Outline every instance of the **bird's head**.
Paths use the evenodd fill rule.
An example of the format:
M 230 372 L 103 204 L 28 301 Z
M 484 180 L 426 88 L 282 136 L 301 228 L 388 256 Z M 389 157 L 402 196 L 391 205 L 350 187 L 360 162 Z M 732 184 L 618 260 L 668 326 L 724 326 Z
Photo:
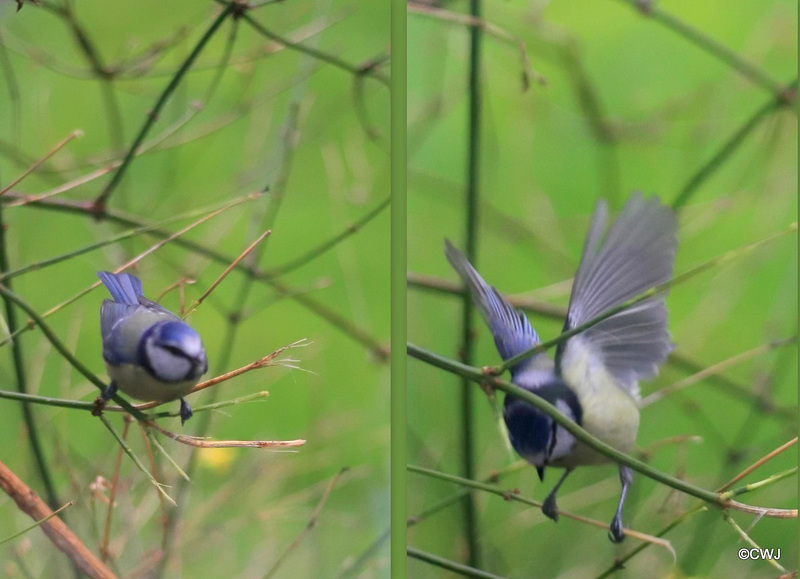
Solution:
M 198 380 L 207 370 L 207 359 L 200 335 L 183 321 L 171 320 L 156 323 L 143 334 L 140 342 L 139 351 L 140 362 L 152 376 L 165 382 L 180 382 L 190 380 Z

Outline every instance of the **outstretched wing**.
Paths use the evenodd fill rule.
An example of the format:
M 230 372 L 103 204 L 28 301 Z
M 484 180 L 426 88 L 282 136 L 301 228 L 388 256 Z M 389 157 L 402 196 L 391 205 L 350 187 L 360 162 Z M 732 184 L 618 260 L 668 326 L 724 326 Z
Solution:
M 598 203 L 591 224 L 579 269 L 574 282 L 565 330 L 579 326 L 651 288 L 671 280 L 677 243 L 677 222 L 674 212 L 654 198 L 646 200 L 637 192 L 628 202 L 604 238 L 608 213 L 605 202 Z M 556 356 L 557 371 L 562 372 L 561 364 L 565 358 L 585 360 L 603 365 L 628 392 L 638 397 L 638 380 L 654 376 L 672 348 L 667 325 L 666 295 L 662 293 L 646 300 L 597 324 L 559 346 Z
M 449 262 L 463 280 L 470 292 L 476 306 L 488 324 L 494 338 L 495 344 L 504 361 L 539 344 L 539 337 L 524 314 L 516 309 L 493 287 L 488 285 L 477 272 L 464 255 L 447 240 L 445 240 L 445 253 Z M 527 359 L 511 369 L 512 375 L 516 375 L 523 371 L 532 359 Z

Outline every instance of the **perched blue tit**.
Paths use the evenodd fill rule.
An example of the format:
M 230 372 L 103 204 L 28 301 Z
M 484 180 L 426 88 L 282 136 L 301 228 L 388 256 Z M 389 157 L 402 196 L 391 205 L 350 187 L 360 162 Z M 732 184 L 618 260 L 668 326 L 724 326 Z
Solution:
M 558 344 L 554 361 L 543 351 L 510 368 L 512 383 L 543 398 L 594 436 L 626 454 L 634 447 L 639 424 L 639 380 L 653 377 L 672 349 L 667 323 L 665 293 L 658 293 Z M 671 279 L 677 242 L 675 213 L 655 198 L 647 200 L 638 193 L 633 195 L 607 233 L 608 207 L 602 200 L 596 206 L 578 270 L 574 280 L 564 331 L 577 327 L 653 287 Z M 608 463 L 608 459 L 582 443 L 545 413 L 520 399 L 508 394 L 504 399 L 503 414 L 511 444 L 517 453 L 536 468 L 541 480 L 548 465 L 567 469 L 543 502 L 542 512 L 557 521 L 556 493 L 570 472 L 578 466 Z M 446 241 L 446 257 L 465 283 L 477 307 L 488 324 L 500 356 L 506 360 L 539 344 L 540 340 L 525 315 L 517 310 L 493 287 L 487 285 L 463 254 Z M 622 493 L 608 534 L 613 542 L 623 541 L 622 509 L 633 475 L 629 466 L 619 466 Z
M 101 395 L 102 401 L 107 401 L 119 390 L 138 400 L 165 402 L 180 398 L 180 415 L 182 424 L 192 416 L 192 410 L 183 397 L 191 391 L 208 368 L 206 354 L 199 334 L 177 316 L 143 295 L 141 280 L 133 275 L 125 273 L 98 272 L 98 276 L 114 300 L 104 300 L 101 309 L 101 331 L 103 343 L 103 356 L 111 382 Z

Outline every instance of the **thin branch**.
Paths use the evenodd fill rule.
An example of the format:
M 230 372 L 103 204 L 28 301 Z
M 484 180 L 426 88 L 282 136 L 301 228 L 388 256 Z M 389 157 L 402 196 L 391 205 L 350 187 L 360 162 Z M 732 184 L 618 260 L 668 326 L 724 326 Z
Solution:
M 285 552 L 277 559 L 273 565 L 264 576 L 264 579 L 274 576 L 274 575 L 286 559 L 298 546 L 305 538 L 319 523 L 320 514 L 326 503 L 333 489 L 341 477 L 348 469 L 346 466 L 335 475 L 326 488 L 319 502 L 313 512 L 307 524 L 301 532 L 289 546 Z
M 552 405 L 538 396 L 511 383 L 490 375 L 486 371 L 451 360 L 409 343 L 406 350 L 413 357 L 434 366 L 466 378 L 481 385 L 501 390 L 534 406 L 545 413 L 586 445 L 615 462 L 626 465 L 652 479 L 711 504 L 723 508 L 728 508 L 780 518 L 796 517 L 797 511 L 752 506 L 725 500 L 724 495 L 704 489 L 660 471 L 633 457 L 621 452 L 590 434 L 576 423 L 569 419 Z
M 109 548 L 112 518 L 116 502 L 116 497 L 119 486 L 119 475 L 121 467 L 123 452 L 123 448 L 119 448 L 116 459 L 112 478 L 103 533 L 102 540 L 100 546 L 101 559 L 105 564 L 110 558 L 110 552 Z M 123 440 L 127 439 L 131 421 L 127 416 L 124 422 L 122 437 Z M 152 477 L 155 479 L 155 472 Z
M 267 230 L 254 241 L 238 256 L 230 264 L 211 285 L 186 311 L 183 316 L 184 319 L 194 312 L 197 308 L 219 285 L 238 264 L 258 246 L 258 244 L 271 234 L 271 230 Z
M 786 88 L 759 67 L 746 60 L 737 53 L 714 39 L 671 14 L 663 10 L 657 6 L 655 0 L 620 0 L 645 16 L 668 28 L 735 70 L 756 84 L 765 88 L 777 96 L 781 95 Z
M 732 366 L 748 360 L 754 357 L 762 355 L 784 346 L 797 344 L 797 335 L 787 338 L 770 342 L 728 358 L 704 368 L 698 372 L 680 380 L 647 396 L 641 400 L 640 409 L 648 406 L 674 393 L 704 380 L 711 375 L 717 374 Z
M 385 210 L 390 204 L 391 198 L 387 197 L 374 208 L 337 235 L 305 253 L 295 258 L 267 271 L 262 274 L 265 278 L 272 278 L 287 274 L 307 264 L 334 247 L 340 242 L 348 237 L 357 233 L 366 225 Z
M 704 182 L 720 168 L 739 147 L 750 133 L 754 131 L 760 124 L 774 112 L 784 107 L 791 106 L 797 100 L 794 96 L 790 98 L 785 95 L 794 95 L 797 88 L 798 81 L 796 77 L 787 87 L 786 92 L 768 102 L 752 115 L 689 180 L 679 193 L 672 206 L 677 209 L 685 205 Z
M 270 279 L 257 267 L 241 263 L 235 268 L 250 277 L 273 288 L 280 296 L 290 298 L 317 315 L 343 333 L 366 348 L 379 360 L 388 360 L 390 348 L 367 331 L 314 298 L 297 292 L 279 279 Z M 85 203 L 53 199 L 34 202 L 32 206 L 69 213 L 75 213 L 94 216 L 96 211 Z M 173 239 L 174 244 L 216 262 L 228 265 L 232 259 L 216 250 L 196 242 L 184 239 Z M 119 212 L 106 209 L 102 214 L 105 219 L 131 227 L 144 226 L 145 224 Z M 171 233 L 154 228 L 150 233 L 161 238 L 169 237 Z M 18 195 L 10 198 L 19 199 Z M 0 345 L 5 343 L 0 339 Z
M 409 557 L 428 563 L 433 566 L 450 571 L 463 576 L 484 579 L 503 579 L 502 576 L 495 575 L 474 567 L 458 563 L 412 547 L 407 547 L 407 553 Z
M 798 443 L 798 438 L 797 436 L 769 453 L 755 462 L 719 488 L 717 492 L 723 492 L 732 486 L 737 482 L 767 462 L 788 449 Z
M 358 76 L 365 75 L 375 79 L 388 88 L 390 87 L 390 81 L 386 76 L 371 69 L 364 70 L 361 66 L 352 65 L 335 56 L 292 40 L 269 30 L 264 27 L 247 13 L 245 12 L 239 16 L 259 33 L 263 36 L 288 48 L 302 53 L 346 71 L 353 75 Z M 215 0 L 220 4 L 230 7 L 235 6 L 235 2 L 229 2 L 225 0 Z
M 114 428 L 106 416 L 102 413 L 98 415 L 99 419 L 116 440 L 122 449 L 131 459 L 137 467 L 146 477 L 149 481 L 167 501 L 176 506 L 175 501 L 168 495 L 164 489 L 165 485 L 156 480 L 154 476 L 141 461 L 136 455 L 124 439 Z M 147 421 L 148 425 L 152 425 L 152 422 Z
M 519 502 L 532 507 L 541 508 L 543 503 L 519 495 L 519 490 L 509 490 L 485 483 L 471 480 L 430 469 L 413 465 L 408 465 L 408 471 L 450 482 L 469 488 L 483 491 L 501 497 L 505 500 Z M 676 554 L 670 542 L 630 529 L 623 529 L 624 535 L 660 546 L 668 550 L 675 558 Z M 607 530 L 609 526 L 603 522 L 578 515 L 558 509 L 558 514 L 570 519 Z
M 706 365 L 695 361 L 679 351 L 673 351 L 669 357 L 666 363 L 679 369 L 690 372 L 695 375 L 702 374 L 704 381 L 723 390 L 726 395 L 734 394 L 748 403 L 756 402 L 766 413 L 775 415 L 787 420 L 795 421 L 797 417 L 795 408 L 775 406 L 769 399 L 762 395 L 754 393 L 751 389 L 719 373 L 721 368 L 717 368 L 717 372 L 706 372 Z M 408 287 L 443 294 L 460 296 L 464 293 L 465 289 L 462 283 L 449 281 L 439 277 L 409 272 L 407 275 Z M 566 307 L 530 299 L 523 296 L 507 295 L 506 298 L 512 306 L 545 318 L 559 320 L 562 324 L 568 312 Z
M 161 427 L 156 423 L 148 420 L 147 425 L 167 437 L 183 444 L 195 447 L 204 448 L 240 448 L 244 447 L 255 448 L 290 448 L 302 446 L 306 443 L 306 440 L 300 439 L 284 441 L 252 440 L 245 440 L 241 441 L 233 440 L 225 440 L 215 441 L 202 438 L 178 434 L 165 429 Z
M 133 160 L 139 146 L 143 141 L 149 131 L 158 119 L 161 110 L 167 101 L 205 46 L 209 42 L 223 22 L 236 10 L 236 5 L 232 2 L 220 13 L 192 50 L 159 97 L 129 149 L 123 161 L 106 186 L 95 201 L 94 209 L 98 216 L 103 213 L 108 199 L 121 180 Z
M 0 545 L 2 545 L 20 537 L 26 534 L 32 530 L 40 526 L 69 507 L 74 506 L 75 501 L 69 501 L 54 511 L 49 515 L 42 519 L 37 521 L 32 525 L 10 536 L 0 540 Z
M 729 523 L 745 542 L 755 549 L 762 550 L 753 540 L 735 521 L 728 513 L 723 513 L 724 520 Z M 766 561 L 780 572 L 786 575 L 787 571 L 777 561 L 771 558 L 765 558 Z
M 55 145 L 47 154 L 40 158 L 9 184 L 0 190 L 0 196 L 4 195 L 28 176 L 70 142 L 76 138 L 83 136 L 83 132 L 79 130 L 71 132 L 70 135 Z
M 60 550 L 83 572 L 89 577 L 96 578 L 110 579 L 116 577 L 83 543 L 63 522 L 58 516 L 52 517 L 53 511 L 42 501 L 34 490 L 29 487 L 0 461 L 0 486 L 15 502 L 20 509 L 36 521 L 50 517 L 46 522 L 42 523 L 41 528 L 55 546 Z
M 39 430 L 33 414 L 33 410 L 26 402 L 20 406 L 27 433 L 28 442 L 40 477 L 44 486 L 45 494 L 51 507 L 55 508 L 59 503 L 48 465 L 39 436 Z M 17 391 L 21 394 L 26 395 L 28 390 L 27 371 L 24 354 L 20 340 L 13 340 L 10 354 L 13 361 L 15 379 Z M 10 269 L 10 264 L 7 252 L 6 229 L 2 205 L 0 205 L 0 276 Z M 5 319 L 9 334 L 13 335 L 20 330 L 16 310 L 13 303 L 13 298 L 4 294 L 3 299 Z M 0 284 L 0 290 L 7 286 L 10 292 L 11 284 L 7 280 L 4 286 Z
M 480 18 L 418 3 L 412 1 L 407 4 L 408 13 L 414 13 L 431 17 L 444 21 L 482 29 L 483 31 L 497 39 L 515 46 L 519 53 L 522 69 L 522 90 L 527 92 L 532 80 L 543 86 L 547 82 L 545 77 L 533 69 L 530 62 L 525 42 L 507 30 Z
M 66 347 L 40 315 L 28 304 L 18 296 L 12 292 L 4 285 L 0 284 L 0 294 L 13 302 L 27 313 L 31 318 L 33 323 L 39 326 L 45 336 L 66 361 L 100 390 L 104 390 L 106 385 Z M 134 416 L 139 421 L 146 420 L 146 417 L 123 398 L 116 393 L 112 398 Z
M 439 277 L 411 272 L 407 272 L 407 280 L 409 288 L 419 289 L 444 294 L 463 296 L 466 290 L 462 282 L 449 281 Z M 565 307 L 517 296 L 507 296 L 506 298 L 512 306 L 544 317 L 563 321 L 567 314 L 567 310 Z
M 255 200 L 259 197 L 260 193 L 250 193 L 224 203 L 192 210 L 172 217 L 160 222 L 130 229 L 120 234 L 101 241 L 96 242 L 75 250 L 37 262 L 30 263 L 15 270 L 0 273 L 0 282 L 34 271 L 38 271 L 49 266 L 54 265 L 84 254 L 154 230 L 182 220 L 204 216 L 218 215 L 220 210 L 226 210 L 247 202 Z

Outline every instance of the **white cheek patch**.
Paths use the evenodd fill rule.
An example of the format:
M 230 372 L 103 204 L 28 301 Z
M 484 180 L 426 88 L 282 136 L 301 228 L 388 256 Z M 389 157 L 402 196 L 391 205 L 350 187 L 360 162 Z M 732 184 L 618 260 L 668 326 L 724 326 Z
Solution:
M 550 461 L 557 460 L 569 454 L 574 446 L 576 440 L 574 436 L 565 429 L 559 425 L 555 430 L 555 435 L 556 441 L 549 458 Z M 569 405 L 562 399 L 557 399 L 555 405 L 558 410 L 563 414 L 575 421 L 575 417 Z
M 191 363 L 184 357 L 175 355 L 165 349 L 156 346 L 148 342 L 145 346 L 145 351 L 150 367 L 157 378 L 169 382 L 177 382 L 185 379 L 191 370 Z

